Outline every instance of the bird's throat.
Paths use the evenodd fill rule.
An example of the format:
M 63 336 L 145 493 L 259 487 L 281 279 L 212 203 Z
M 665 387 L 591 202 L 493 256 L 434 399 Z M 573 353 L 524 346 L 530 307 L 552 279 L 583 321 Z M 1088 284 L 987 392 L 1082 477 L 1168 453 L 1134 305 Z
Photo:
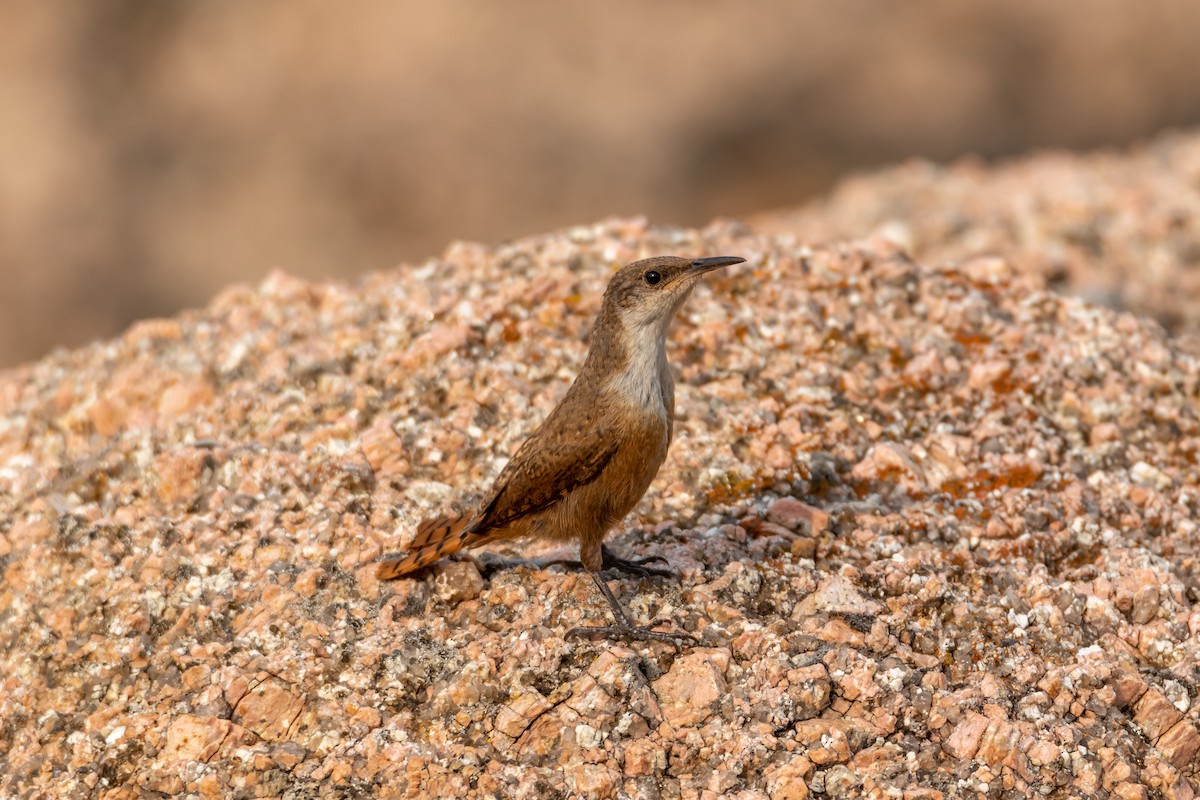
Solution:
M 630 326 L 622 330 L 621 342 L 624 358 L 624 362 L 620 369 L 614 370 L 608 381 L 608 388 L 636 410 L 665 418 L 667 411 L 665 406 L 663 382 L 671 380 L 665 352 L 665 340 L 667 324 L 642 324 Z

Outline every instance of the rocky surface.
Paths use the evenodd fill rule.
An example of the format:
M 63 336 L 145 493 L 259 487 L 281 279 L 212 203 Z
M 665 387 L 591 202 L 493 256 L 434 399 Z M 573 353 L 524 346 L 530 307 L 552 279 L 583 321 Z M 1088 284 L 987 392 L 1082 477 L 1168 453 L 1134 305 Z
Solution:
M 120 338 L 47 359 L 0 376 L 0 795 L 7 797 L 620 797 L 624 798 L 989 797 L 1191 798 L 1200 784 L 1200 533 L 1197 529 L 1200 363 L 1152 323 L 1048 292 L 1000 257 L 950 267 L 913 262 L 882 238 L 816 250 L 729 224 L 696 231 L 650 229 L 636 220 L 583 227 L 492 249 L 463 244 L 416 268 L 373 275 L 354 285 L 307 283 L 276 274 L 258 288 L 231 287 L 203 311 L 138 324 Z M 677 654 L 668 644 L 617 645 L 564 639 L 570 626 L 605 621 L 607 610 L 588 580 L 558 567 L 481 573 L 473 562 L 448 563 L 422 579 L 378 584 L 371 561 L 401 546 L 426 514 L 471 501 L 565 390 L 585 354 L 585 336 L 613 267 L 658 253 L 743 255 L 749 261 L 699 288 L 678 319 L 669 349 L 679 377 L 677 441 L 651 493 L 611 541 L 618 552 L 668 557 L 681 579 L 611 582 L 637 619 L 669 618 L 701 641 Z
M 1152 316 L 1173 332 L 1195 337 L 1200 334 L 1200 132 L 1166 133 L 1128 152 L 1044 153 L 990 167 L 973 158 L 946 167 L 918 161 L 845 180 L 828 197 L 797 210 L 765 214 L 752 221 L 764 232 L 793 232 L 806 242 L 827 242 L 878 234 L 895 241 L 915 258 L 933 263 L 958 262 L 985 255 L 1001 255 L 1019 270 L 1040 276 L 1050 285 L 1100 303 Z

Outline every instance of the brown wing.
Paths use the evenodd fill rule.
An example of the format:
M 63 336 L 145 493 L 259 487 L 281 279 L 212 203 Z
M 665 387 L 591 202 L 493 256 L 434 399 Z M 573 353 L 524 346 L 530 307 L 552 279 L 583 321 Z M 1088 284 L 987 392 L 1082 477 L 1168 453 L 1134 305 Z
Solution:
M 516 520 L 549 507 L 572 491 L 596 479 L 618 450 L 617 437 L 599 423 L 598 409 L 585 409 L 558 407 L 545 422 L 519 449 L 503 470 L 493 486 L 492 496 L 470 528 L 476 533 L 504 527 Z

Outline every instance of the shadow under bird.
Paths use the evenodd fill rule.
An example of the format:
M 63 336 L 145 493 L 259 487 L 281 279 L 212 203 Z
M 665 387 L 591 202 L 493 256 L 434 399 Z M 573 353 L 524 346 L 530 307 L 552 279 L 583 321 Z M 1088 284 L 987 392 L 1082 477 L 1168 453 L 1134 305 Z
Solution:
M 640 575 L 672 575 L 669 571 L 645 566 L 659 556 L 630 561 L 615 557 L 602 542 L 607 532 L 637 505 L 664 461 L 673 434 L 674 384 L 664 347 L 669 324 L 704 273 L 745 261 L 740 257 L 695 258 L 657 257 L 634 262 L 617 271 L 608 284 L 583 368 L 561 402 L 516 452 L 496 479 L 487 498 L 475 512 L 432 519 L 421 524 L 406 556 L 380 562 L 376 575 L 381 579 L 397 579 L 458 551 L 501 540 L 525 537 L 579 542 L 579 564 L 590 573 L 612 609 L 615 625 L 574 628 L 569 635 L 672 641 L 694 638 L 684 633 L 666 633 L 635 625 L 600 574 L 610 568 Z

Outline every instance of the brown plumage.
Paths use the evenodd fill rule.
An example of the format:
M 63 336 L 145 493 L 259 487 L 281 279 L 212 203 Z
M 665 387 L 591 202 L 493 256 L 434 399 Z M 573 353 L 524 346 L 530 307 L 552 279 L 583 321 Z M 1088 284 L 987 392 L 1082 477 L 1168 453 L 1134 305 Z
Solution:
M 405 558 L 381 561 L 377 574 L 380 579 L 398 578 L 455 552 L 497 540 L 529 536 L 563 541 L 579 540 L 581 565 L 591 573 L 612 607 L 619 624 L 601 628 L 578 628 L 576 632 L 658 639 L 679 638 L 635 627 L 599 575 L 604 568 L 619 568 L 643 574 L 662 572 L 615 558 L 602 546 L 604 535 L 638 503 L 664 460 L 672 437 L 675 389 L 665 354 L 665 337 L 670 321 L 703 273 L 744 260 L 731 257 L 694 260 L 661 256 L 628 265 L 614 275 L 606 291 L 585 364 L 562 401 L 514 455 L 493 484 L 490 494 L 475 514 L 442 517 L 421 524 Z
M 424 521 L 418 526 L 416 534 L 409 548 L 409 554 L 404 558 L 381 562 L 377 570 L 377 578 L 384 580 L 395 579 L 423 568 L 448 555 L 470 546 L 466 541 L 473 535 L 465 529 L 470 520 L 465 514 L 457 513 Z

